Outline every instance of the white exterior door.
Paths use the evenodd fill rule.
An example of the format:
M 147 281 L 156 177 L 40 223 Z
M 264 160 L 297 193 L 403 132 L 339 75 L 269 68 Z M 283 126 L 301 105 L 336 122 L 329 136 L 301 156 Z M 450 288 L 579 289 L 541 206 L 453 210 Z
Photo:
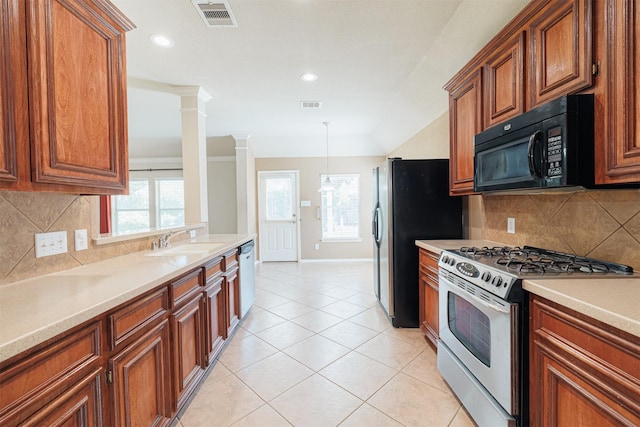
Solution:
M 282 171 L 270 172 L 262 171 L 258 173 L 259 183 L 259 225 L 260 257 L 262 261 L 298 261 L 298 221 L 299 215 L 298 208 L 299 204 L 298 171 Z

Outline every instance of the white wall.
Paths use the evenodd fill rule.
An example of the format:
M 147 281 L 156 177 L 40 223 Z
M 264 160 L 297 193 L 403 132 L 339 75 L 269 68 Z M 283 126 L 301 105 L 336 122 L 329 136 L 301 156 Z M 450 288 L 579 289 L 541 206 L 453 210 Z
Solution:
M 237 229 L 236 186 L 236 170 L 235 157 L 209 157 L 207 164 L 207 173 L 209 228 L 209 233 L 214 234 L 219 234 L 236 233 Z
M 371 236 L 372 188 L 372 169 L 384 161 L 384 157 L 373 156 L 371 157 L 339 157 L 330 159 L 330 173 L 359 174 L 360 194 L 360 236 L 362 240 L 358 242 L 321 242 L 322 235 L 321 222 L 317 214 L 321 201 L 321 194 L 317 191 L 321 184 L 320 175 L 326 172 L 326 159 L 321 157 L 299 158 L 257 158 L 255 162 L 257 171 L 282 170 L 298 170 L 300 182 L 300 199 L 312 202 L 311 206 L 300 208 L 300 228 L 301 256 L 303 260 L 318 259 L 359 259 L 372 258 L 373 252 L 373 242 Z M 319 244 L 319 249 L 315 249 L 315 243 Z

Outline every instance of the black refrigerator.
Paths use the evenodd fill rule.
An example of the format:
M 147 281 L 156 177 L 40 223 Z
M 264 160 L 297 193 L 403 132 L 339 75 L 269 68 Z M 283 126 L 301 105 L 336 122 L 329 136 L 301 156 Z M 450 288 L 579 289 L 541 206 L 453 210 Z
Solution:
M 415 240 L 443 239 L 461 239 L 463 233 L 462 202 L 461 197 L 449 197 L 449 159 L 405 160 L 398 158 L 390 158 L 373 170 L 373 204 L 372 233 L 374 241 L 374 292 L 394 327 L 410 328 L 419 326 L 418 248 L 415 244 Z

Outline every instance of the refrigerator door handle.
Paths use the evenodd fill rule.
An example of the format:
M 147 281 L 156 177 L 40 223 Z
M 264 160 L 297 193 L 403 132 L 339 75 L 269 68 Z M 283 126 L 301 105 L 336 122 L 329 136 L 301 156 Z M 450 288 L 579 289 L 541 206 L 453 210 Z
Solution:
M 379 247 L 382 240 L 382 231 L 383 233 L 381 222 L 382 217 L 381 212 L 381 208 L 379 204 L 376 207 L 374 218 L 375 218 L 375 230 L 374 237 L 375 235 L 375 240 L 378 246 Z
M 376 234 L 377 228 L 377 218 L 376 220 L 377 209 L 374 209 L 373 213 L 372 214 L 372 238 L 373 236 L 374 240 L 377 240 Z

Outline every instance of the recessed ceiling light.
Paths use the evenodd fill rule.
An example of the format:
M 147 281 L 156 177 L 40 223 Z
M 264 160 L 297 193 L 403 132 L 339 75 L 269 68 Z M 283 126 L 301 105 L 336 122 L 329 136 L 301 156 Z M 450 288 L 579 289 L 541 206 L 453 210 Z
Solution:
M 300 76 L 300 78 L 301 80 L 307 82 L 312 82 L 317 80 L 318 78 L 318 76 L 316 74 L 312 73 L 305 73 Z
M 174 46 L 174 41 L 168 37 L 161 34 L 151 34 L 149 38 L 152 42 L 158 46 L 163 47 L 170 47 Z

